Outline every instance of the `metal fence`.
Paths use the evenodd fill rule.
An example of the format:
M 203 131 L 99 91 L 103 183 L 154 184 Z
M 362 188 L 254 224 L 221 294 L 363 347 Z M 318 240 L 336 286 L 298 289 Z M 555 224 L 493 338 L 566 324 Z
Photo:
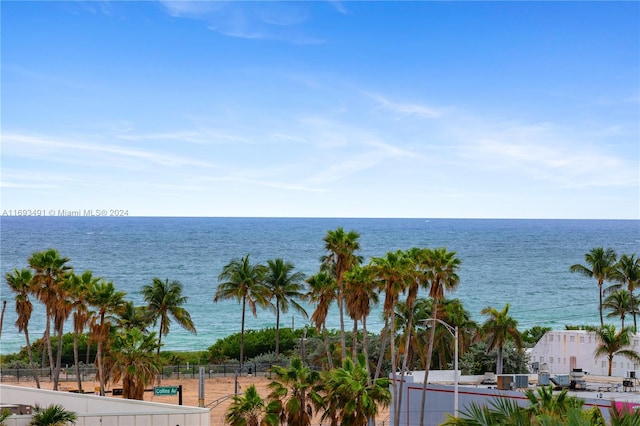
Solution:
M 208 364 L 200 365 L 190 364 L 162 366 L 162 378 L 182 379 L 199 378 L 199 368 L 204 366 L 205 376 L 209 378 L 218 377 L 230 377 L 251 375 L 256 376 L 264 376 L 271 377 L 271 368 L 275 365 L 286 366 L 288 362 L 284 361 L 280 363 L 245 363 L 241 372 L 238 364 Z M 30 368 L 0 368 L 0 382 L 15 382 L 34 381 L 34 370 Z M 60 382 L 77 381 L 76 368 L 72 366 L 67 366 L 61 370 L 60 377 Z M 97 369 L 93 366 L 80 366 L 80 375 L 83 380 L 91 380 L 97 376 Z M 35 371 L 40 381 L 53 381 L 53 371 L 49 368 L 38 368 Z

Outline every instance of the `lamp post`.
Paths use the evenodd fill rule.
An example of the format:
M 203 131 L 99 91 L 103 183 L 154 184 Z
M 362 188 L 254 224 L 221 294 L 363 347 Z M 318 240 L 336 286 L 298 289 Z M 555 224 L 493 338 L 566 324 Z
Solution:
M 454 417 L 458 418 L 459 407 L 458 388 L 458 326 L 454 327 L 437 318 L 431 318 L 423 321 L 424 322 L 435 321 L 443 325 L 447 330 L 454 338 L 455 347 L 454 352 Z

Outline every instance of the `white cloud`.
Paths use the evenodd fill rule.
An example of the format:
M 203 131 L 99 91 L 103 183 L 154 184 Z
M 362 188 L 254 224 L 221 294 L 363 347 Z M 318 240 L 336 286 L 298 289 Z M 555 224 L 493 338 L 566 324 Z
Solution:
M 401 116 L 415 116 L 426 119 L 437 118 L 443 116 L 443 111 L 429 106 L 413 103 L 404 103 L 394 102 L 381 95 L 373 93 L 365 93 L 365 95 L 378 103 L 380 108 Z

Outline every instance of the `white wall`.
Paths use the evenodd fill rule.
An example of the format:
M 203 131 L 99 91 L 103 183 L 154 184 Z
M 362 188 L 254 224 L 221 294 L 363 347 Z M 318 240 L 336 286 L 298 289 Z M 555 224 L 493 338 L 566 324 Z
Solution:
M 205 408 L 192 407 L 98 396 L 87 394 L 81 394 L 5 385 L 0 385 L 0 404 L 24 404 L 33 406 L 38 405 L 46 407 L 52 404 L 60 404 L 67 410 L 74 412 L 78 414 L 77 426 L 91 426 L 95 425 L 108 426 L 210 426 L 210 411 Z M 29 424 L 31 416 L 9 416 L 7 426 L 25 426 Z
M 537 361 L 539 365 L 546 364 L 550 374 L 569 374 L 572 368 L 571 363 L 572 357 L 575 357 L 575 368 L 581 368 L 593 375 L 608 375 L 608 361 L 606 357 L 595 357 L 594 353 L 598 344 L 596 333 L 581 330 L 548 331 L 529 353 L 529 365 Z M 640 365 L 622 356 L 615 356 L 613 360 L 612 376 L 621 377 L 629 377 L 629 371 L 635 371 L 640 373 Z M 632 336 L 630 349 L 640 352 L 640 333 Z

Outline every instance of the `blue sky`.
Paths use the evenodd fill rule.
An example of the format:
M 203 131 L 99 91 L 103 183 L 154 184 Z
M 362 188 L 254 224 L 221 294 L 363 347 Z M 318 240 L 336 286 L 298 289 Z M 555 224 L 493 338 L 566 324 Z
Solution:
M 169 2 L 1 2 L 2 35 L 2 210 L 126 209 L 131 216 L 403 217 L 450 218 L 640 218 L 640 4 L 636 2 Z

